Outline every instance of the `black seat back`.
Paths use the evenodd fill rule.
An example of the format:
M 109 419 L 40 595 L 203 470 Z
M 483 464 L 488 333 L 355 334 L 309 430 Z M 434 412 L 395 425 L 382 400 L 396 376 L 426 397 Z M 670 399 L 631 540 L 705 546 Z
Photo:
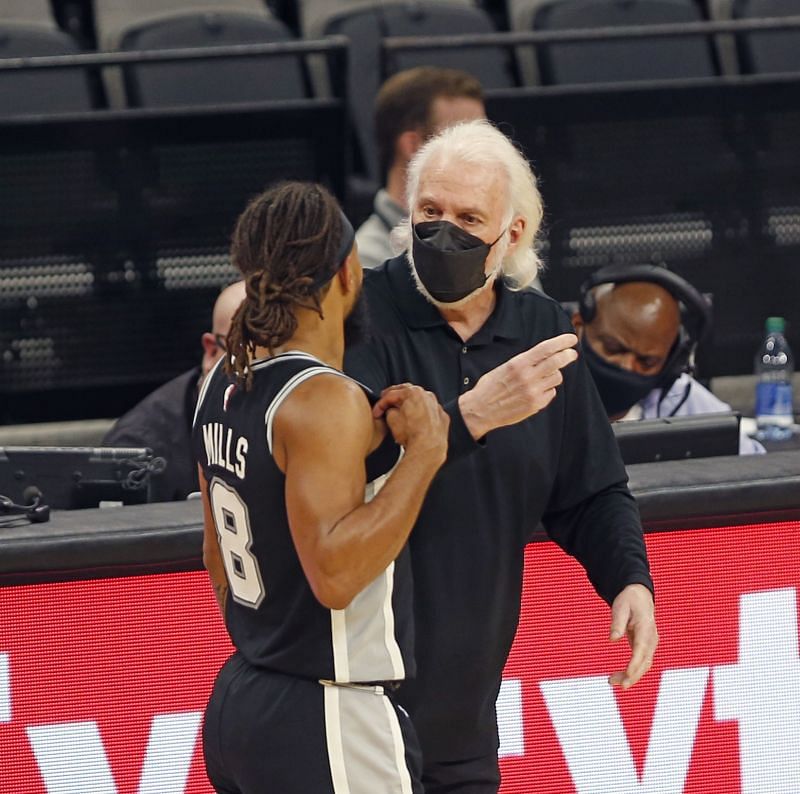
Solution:
M 130 106 L 155 107 L 220 104 L 292 99 L 308 96 L 308 85 L 301 56 L 289 55 L 263 57 L 203 60 L 180 63 L 158 63 L 124 67 L 127 100 Z M 209 12 L 184 14 L 171 18 L 144 23 L 128 30 L 122 36 L 120 46 L 122 50 L 155 50 L 289 41 L 294 38 L 283 23 L 276 19 L 258 17 L 246 14 Z
M 537 47 L 542 82 L 549 84 L 590 83 L 689 78 L 713 76 L 716 72 L 712 51 L 707 40 L 700 36 L 656 38 L 579 42 Z M 645 25 L 702 21 L 698 7 L 690 0 L 551 0 L 542 5 L 534 16 L 533 27 L 540 30 L 556 30 Z
M 48 70 L 0 72 L 0 116 L 6 117 L 14 115 L 27 114 L 78 112 L 91 109 L 92 105 L 89 83 L 84 72 L 80 69 L 58 70 Z M 64 55 L 77 54 L 80 48 L 71 37 L 64 33 L 41 26 L 10 24 L 0 24 L 0 59 L 22 57 Z
M 347 84 L 353 122 L 367 175 L 380 182 L 374 136 L 374 101 L 383 77 L 408 68 L 424 65 L 461 69 L 476 76 L 486 89 L 510 87 L 514 82 L 509 59 L 500 48 L 416 50 L 396 53 L 387 62 L 386 75 L 381 73 L 381 39 L 392 36 L 440 36 L 458 34 L 477 34 L 495 32 L 491 20 L 483 11 L 471 6 L 429 0 L 425 2 L 381 4 L 345 12 L 330 19 L 325 27 L 325 35 L 340 34 L 350 38 Z

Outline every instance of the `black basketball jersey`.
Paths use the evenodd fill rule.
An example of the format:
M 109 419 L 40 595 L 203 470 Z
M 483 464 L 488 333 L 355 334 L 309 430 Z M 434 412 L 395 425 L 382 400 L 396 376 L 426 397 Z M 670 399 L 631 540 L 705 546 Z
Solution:
M 412 581 L 407 548 L 343 610 L 331 610 L 318 603 L 303 572 L 291 537 L 285 503 L 285 478 L 272 457 L 272 423 L 281 404 L 298 385 L 323 372 L 348 377 L 304 352 L 290 352 L 252 363 L 253 386 L 247 391 L 236 387 L 219 363 L 206 379 L 198 401 L 192 433 L 193 450 L 208 482 L 210 503 L 229 585 L 225 621 L 234 645 L 251 664 L 298 676 L 346 683 L 402 679 L 413 674 Z M 377 493 L 402 453 L 388 433 L 385 441 L 367 458 L 367 500 Z M 330 405 L 330 421 L 336 422 L 336 405 Z

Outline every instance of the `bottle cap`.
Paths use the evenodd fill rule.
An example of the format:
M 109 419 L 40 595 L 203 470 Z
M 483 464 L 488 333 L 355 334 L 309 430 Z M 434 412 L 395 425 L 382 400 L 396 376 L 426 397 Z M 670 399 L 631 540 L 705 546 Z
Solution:
M 766 329 L 767 333 L 783 333 L 785 328 L 785 321 L 783 317 L 778 317 L 775 316 L 766 318 Z

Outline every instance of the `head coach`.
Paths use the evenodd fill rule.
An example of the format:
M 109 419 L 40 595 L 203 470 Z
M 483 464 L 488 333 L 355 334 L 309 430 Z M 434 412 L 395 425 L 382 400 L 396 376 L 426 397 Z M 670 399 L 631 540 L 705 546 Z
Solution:
M 451 418 L 449 458 L 433 483 L 410 541 L 415 587 L 417 679 L 403 685 L 399 699 L 412 716 L 422 744 L 426 793 L 493 794 L 499 787 L 495 706 L 503 668 L 518 623 L 525 544 L 541 520 L 551 539 L 581 563 L 596 591 L 611 607 L 611 640 L 627 636 L 633 650 L 627 668 L 610 674 L 610 683 L 627 688 L 648 670 L 658 641 L 649 569 L 638 513 L 605 412 L 586 367 L 573 348 L 577 341 L 568 318 L 554 300 L 526 288 L 536 276 L 539 262 L 532 247 L 542 219 L 541 198 L 528 163 L 506 137 L 486 121 L 473 121 L 447 129 L 422 147 L 410 165 L 407 190 L 409 218 L 394 232 L 405 253 L 365 274 L 365 293 L 372 324 L 372 338 L 347 352 L 346 372 L 383 395 L 375 408 L 376 416 L 394 403 L 393 383 L 412 382 L 434 392 Z M 558 609 L 558 604 L 542 604 L 541 609 Z

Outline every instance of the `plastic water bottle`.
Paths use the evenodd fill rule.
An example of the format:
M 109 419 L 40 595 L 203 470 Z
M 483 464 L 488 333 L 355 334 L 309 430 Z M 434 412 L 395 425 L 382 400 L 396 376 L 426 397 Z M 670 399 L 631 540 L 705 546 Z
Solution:
M 764 340 L 755 358 L 755 373 L 757 377 L 755 413 L 758 428 L 757 437 L 766 440 L 784 440 L 791 437 L 793 420 L 792 373 L 795 368 L 792 353 L 784 335 L 785 324 L 783 317 L 769 317 L 766 321 L 766 332 Z

